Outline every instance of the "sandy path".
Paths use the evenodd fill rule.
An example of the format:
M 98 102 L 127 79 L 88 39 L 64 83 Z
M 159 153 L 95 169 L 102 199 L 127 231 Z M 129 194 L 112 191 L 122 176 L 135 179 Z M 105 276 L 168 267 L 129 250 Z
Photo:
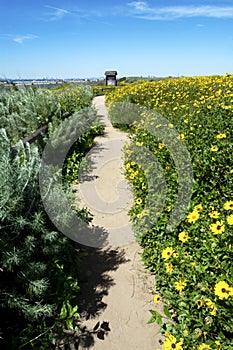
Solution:
M 88 248 L 89 253 L 84 262 L 85 268 L 82 272 L 80 283 L 82 294 L 79 298 L 78 303 L 83 317 L 80 326 L 82 332 L 78 349 L 111 350 L 154 350 L 161 349 L 159 329 L 156 324 L 147 324 L 150 317 L 149 309 L 160 310 L 161 305 L 153 303 L 154 278 L 141 262 L 141 249 L 134 237 L 127 213 L 132 203 L 133 198 L 128 184 L 123 175 L 123 163 L 121 155 L 121 149 L 127 138 L 125 133 L 113 128 L 107 117 L 107 112 L 104 102 L 104 96 L 94 98 L 94 103 L 106 127 L 104 136 L 96 138 L 96 144 L 91 153 L 91 157 L 94 167 L 88 180 L 76 185 L 78 197 L 77 204 L 81 207 L 86 206 L 94 216 L 92 225 L 101 227 L 109 233 L 107 247 L 102 249 Z

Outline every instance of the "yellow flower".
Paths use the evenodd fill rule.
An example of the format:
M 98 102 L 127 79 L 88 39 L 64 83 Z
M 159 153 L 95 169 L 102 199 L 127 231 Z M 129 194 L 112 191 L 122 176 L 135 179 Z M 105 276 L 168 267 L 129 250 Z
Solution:
M 227 201 L 224 205 L 224 209 L 227 210 L 233 210 L 233 201 L 231 200 L 232 201 Z
M 179 233 L 179 239 L 180 241 L 185 242 L 189 239 L 188 233 L 184 231 L 183 231 Z
M 233 214 L 230 215 L 226 217 L 228 218 L 225 219 L 227 219 L 227 223 L 230 225 L 233 225 Z
M 142 218 L 143 214 L 142 216 L 142 213 L 138 213 L 137 215 L 137 219 L 138 217 L 139 219 Z
M 182 132 L 182 134 L 180 134 L 177 138 L 181 140 L 182 140 L 186 137 L 185 136 Z
M 212 300 L 208 298 L 204 298 L 204 301 L 205 303 L 208 307 L 209 308 L 212 310 L 211 313 L 212 316 L 216 316 L 217 309 L 215 305 L 212 301 Z
M 136 200 L 136 204 L 141 204 L 142 203 L 142 199 L 141 198 L 137 198 Z
M 173 269 L 173 267 L 172 263 L 165 263 L 166 271 L 168 273 L 172 273 Z
M 166 260 L 170 258 L 172 255 L 174 251 L 172 247 L 169 247 L 165 248 L 162 252 L 162 258 Z
M 211 149 L 212 152 L 214 152 L 218 151 L 218 147 L 216 146 L 212 146 Z
M 154 303 L 158 303 L 161 302 L 162 299 L 160 295 L 156 294 L 153 299 Z
M 161 349 L 166 350 L 172 350 L 174 349 L 179 350 L 183 350 L 182 344 L 184 343 L 181 341 L 177 343 L 177 341 L 175 337 L 170 334 L 165 340 L 164 345 L 163 343 L 163 348 Z
M 212 316 L 216 316 L 217 310 L 217 309 L 215 306 L 210 313 Z
M 211 218 L 217 219 L 219 217 L 219 213 L 216 211 L 212 211 L 212 212 L 208 214 Z
M 197 301 L 196 299 L 196 304 L 198 307 L 199 308 L 203 306 L 203 300 L 202 299 L 198 299 Z
M 190 223 L 194 223 L 198 220 L 199 216 L 199 214 L 197 210 L 193 210 L 193 212 L 189 213 L 187 217 L 187 221 Z
M 158 145 L 159 149 L 160 149 L 164 148 L 165 144 L 161 143 L 159 143 L 159 147 Z
M 216 138 L 220 139 L 225 138 L 226 138 L 226 134 L 225 133 L 221 133 L 217 135 Z
M 180 292 L 185 288 L 186 284 L 186 280 L 181 280 L 177 282 L 175 282 L 175 289 Z
M 211 350 L 211 347 L 207 344 L 204 343 L 200 344 L 200 345 L 198 349 L 199 350 Z
M 194 207 L 194 211 L 202 212 L 203 211 L 203 207 L 202 204 L 199 204 Z
M 214 293 L 215 291 L 215 295 L 217 295 L 221 300 L 226 299 L 229 297 L 229 288 L 230 288 L 228 284 L 224 281 L 219 281 L 215 286 Z
M 179 257 L 179 253 L 178 252 L 174 252 L 173 255 L 174 258 L 178 258 Z
M 221 234 L 223 231 L 224 233 L 225 227 L 222 221 L 218 221 L 215 223 L 210 225 L 210 229 L 213 233 L 214 235 Z

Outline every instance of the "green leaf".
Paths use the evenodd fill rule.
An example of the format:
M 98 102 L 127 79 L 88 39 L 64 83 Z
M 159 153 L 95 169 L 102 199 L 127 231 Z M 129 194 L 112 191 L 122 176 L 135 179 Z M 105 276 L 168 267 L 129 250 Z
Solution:
M 169 318 L 171 318 L 171 315 L 166 305 L 164 305 L 164 314 Z
M 162 316 L 158 311 L 154 310 L 150 310 L 150 312 L 152 315 L 152 316 L 148 323 L 151 323 L 155 322 L 160 326 L 162 326 Z
M 155 322 L 156 320 L 154 316 L 152 316 L 148 322 L 148 324 L 151 324 Z
M 72 319 L 67 319 L 66 321 L 66 325 L 67 329 L 72 330 L 74 330 L 73 321 Z
M 60 315 L 60 319 L 63 319 L 67 317 L 67 310 L 66 305 L 64 302 L 63 305 L 61 309 Z

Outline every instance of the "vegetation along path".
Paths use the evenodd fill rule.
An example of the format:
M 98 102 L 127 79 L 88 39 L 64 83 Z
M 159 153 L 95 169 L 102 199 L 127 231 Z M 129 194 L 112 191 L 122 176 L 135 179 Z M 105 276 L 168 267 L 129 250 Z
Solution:
M 141 248 L 134 237 L 127 213 L 132 203 L 133 197 L 128 184 L 123 175 L 123 160 L 121 154 L 121 150 L 127 138 L 127 134 L 113 128 L 108 118 L 103 95 L 95 98 L 93 102 L 105 126 L 104 135 L 95 139 L 96 143 L 89 156 L 92 163 L 92 169 L 85 180 L 75 185 L 77 196 L 77 205 L 87 207 L 93 215 L 92 226 L 100 228 L 108 234 L 107 245 L 103 248 L 87 248 L 88 254 L 84 259 L 84 267 L 80 283 L 82 293 L 78 301 L 82 317 L 80 323 L 81 332 L 80 349 L 110 350 L 128 350 L 132 349 L 149 350 L 161 349 L 161 336 L 156 324 L 148 324 L 151 315 L 149 311 L 151 309 L 162 312 L 161 305 L 153 303 L 154 278 L 141 261 Z

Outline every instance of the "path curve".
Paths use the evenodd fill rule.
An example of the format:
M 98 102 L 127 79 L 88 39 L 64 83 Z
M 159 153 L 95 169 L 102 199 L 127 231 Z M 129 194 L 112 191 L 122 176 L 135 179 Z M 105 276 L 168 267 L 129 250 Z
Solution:
M 84 261 L 85 268 L 82 272 L 80 287 L 83 294 L 79 302 L 84 304 L 83 310 L 87 310 L 82 315 L 80 327 L 92 334 L 93 340 L 89 345 L 81 338 L 81 343 L 78 349 L 109 350 L 154 350 L 161 349 L 161 336 L 157 325 L 147 323 L 151 315 L 149 309 L 157 310 L 162 313 L 162 305 L 153 303 L 153 297 L 155 281 L 153 276 L 146 268 L 141 259 L 142 249 L 136 241 L 134 237 L 127 213 L 132 203 L 133 198 L 128 184 L 123 175 L 123 161 L 121 155 L 121 148 L 127 139 L 126 134 L 113 128 L 107 117 L 107 111 L 104 101 L 104 95 L 94 98 L 94 103 L 102 120 L 106 126 L 104 135 L 96 138 L 96 145 L 92 151 L 92 158 L 94 165 L 90 179 L 91 184 L 83 183 L 76 185 L 78 195 L 77 206 L 87 206 L 94 215 L 93 224 L 102 227 L 110 233 L 111 240 L 108 247 L 100 249 L 90 249 L 89 254 Z M 118 233 L 120 224 L 126 235 L 125 242 L 118 242 L 114 230 Z M 92 201 L 92 196 L 94 187 L 102 203 L 98 208 L 98 202 Z M 110 150 L 113 158 L 103 163 L 104 154 Z M 117 255 L 122 257 L 115 266 L 112 261 Z M 97 305 L 93 313 L 89 309 L 90 303 Z M 124 207 L 119 210 L 114 203 L 119 203 Z M 100 337 L 101 325 L 106 325 Z M 109 204 L 103 209 L 103 202 Z M 114 214 L 110 209 L 114 206 Z M 95 286 L 92 285 L 96 278 Z

